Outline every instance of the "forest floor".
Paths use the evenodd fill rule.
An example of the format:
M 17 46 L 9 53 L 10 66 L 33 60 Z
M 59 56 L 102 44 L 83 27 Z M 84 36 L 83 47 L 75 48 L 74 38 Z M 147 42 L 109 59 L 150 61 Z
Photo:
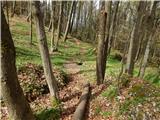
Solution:
M 66 43 L 60 41 L 59 50 L 58 52 L 55 52 L 50 56 L 53 67 L 53 72 L 58 82 L 59 89 L 60 103 L 60 109 L 56 107 L 52 107 L 49 96 L 49 92 L 43 71 L 37 40 L 36 41 L 35 26 L 33 32 L 33 43 L 34 44 L 30 45 L 29 29 L 30 31 L 29 25 L 24 18 L 12 18 L 10 24 L 11 28 L 11 32 L 13 37 L 16 49 L 16 62 L 18 74 L 19 81 L 21 86 L 30 105 L 34 113 L 38 120 L 53 120 L 58 119 L 67 120 L 71 120 L 74 112 L 76 108 L 83 89 L 84 84 L 89 81 L 91 84 L 91 94 L 90 101 L 88 105 L 86 113 L 86 117 L 90 120 L 122 120 L 137 119 L 158 120 L 160 117 L 160 84 L 159 77 L 156 76 L 156 69 L 148 67 L 145 75 L 150 81 L 140 79 L 135 77 L 131 78 L 130 76 L 124 75 L 120 78 L 119 82 L 120 84 L 119 89 L 117 89 L 117 76 L 119 72 L 121 67 L 121 62 L 114 57 L 114 51 L 110 55 L 108 60 L 105 81 L 104 85 L 96 86 L 96 50 L 94 45 L 79 40 L 75 38 L 69 37 Z M 6 106 L 5 108 L 5 103 L 1 101 L 2 105 L 1 110 L 1 114 L 0 118 L 3 120 L 8 120 L 8 114 Z M 48 45 L 50 48 L 50 32 L 46 32 L 48 40 Z M 138 72 L 138 65 L 136 65 L 135 76 Z M 150 80 L 154 78 L 154 81 Z

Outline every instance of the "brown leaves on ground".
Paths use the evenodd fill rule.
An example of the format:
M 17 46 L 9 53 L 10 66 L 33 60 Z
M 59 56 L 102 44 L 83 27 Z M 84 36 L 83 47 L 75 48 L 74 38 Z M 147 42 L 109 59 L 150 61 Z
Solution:
M 158 120 L 160 117 L 160 91 L 159 87 L 152 84 L 141 79 L 126 77 L 128 78 L 123 78 L 122 82 L 124 82 L 120 85 L 119 94 L 117 92 L 114 97 L 110 98 L 102 95 L 103 93 L 107 91 L 110 86 L 116 86 L 116 79 L 107 77 L 108 82 L 98 86 L 94 84 L 91 84 L 91 94 L 89 103 L 88 103 L 85 115 L 88 120 L 118 120 L 137 119 L 141 119 Z M 66 75 L 58 70 L 54 70 L 54 74 L 59 82 L 58 83 L 60 89 L 59 93 L 61 104 L 60 103 L 61 111 L 61 120 L 71 120 L 74 112 L 78 104 L 83 89 L 83 85 L 86 81 L 86 79 L 80 71 L 79 66 L 74 63 L 68 62 L 64 66 L 68 73 L 67 77 L 68 83 L 64 82 L 66 79 Z M 18 70 L 18 76 L 21 86 L 23 89 L 26 97 L 29 102 L 32 109 L 34 113 L 35 113 L 44 109 L 48 109 L 52 107 L 50 100 L 50 97 L 46 81 L 44 75 L 42 66 L 38 66 L 33 64 L 28 64 Z M 1 109 L 1 120 L 7 120 L 8 116 L 7 108 L 3 102 Z
M 46 80 L 45 79 L 43 68 L 44 67 L 33 64 L 29 63 L 18 69 L 18 79 L 22 88 L 24 93 L 27 100 L 30 104 L 33 111 L 36 112 L 41 110 L 42 109 L 47 108 L 51 108 L 52 106 L 50 102 L 49 91 Z M 54 74 L 56 79 L 58 82 L 59 89 L 61 89 L 66 85 L 68 81 L 66 76 L 64 72 L 56 69 L 56 70 L 53 71 Z M 8 116 L 8 112 L 5 106 L 5 104 L 3 104 L 3 105 L 1 108 L 1 118 L 2 120 L 6 120 Z M 2 100 L 1 102 L 3 102 Z

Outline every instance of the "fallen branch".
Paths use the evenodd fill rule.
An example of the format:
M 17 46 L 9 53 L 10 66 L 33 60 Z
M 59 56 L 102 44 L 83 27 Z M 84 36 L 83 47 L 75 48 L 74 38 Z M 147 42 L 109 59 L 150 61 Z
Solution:
M 88 82 L 84 87 L 84 91 L 83 91 L 79 101 L 79 104 L 73 116 L 73 120 L 85 120 L 83 119 L 85 114 L 84 114 L 86 110 L 87 103 L 89 99 L 90 93 L 90 85 Z

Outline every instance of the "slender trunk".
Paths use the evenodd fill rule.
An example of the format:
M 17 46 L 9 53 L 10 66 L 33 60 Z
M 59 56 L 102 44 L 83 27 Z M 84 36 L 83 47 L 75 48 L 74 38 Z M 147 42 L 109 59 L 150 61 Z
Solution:
M 76 33 L 78 28 L 80 16 L 81 5 L 81 1 L 78 1 L 79 5 L 78 3 L 78 10 L 76 22 L 76 28 L 75 26 Z
M 48 32 L 50 32 L 51 29 L 52 28 L 52 17 L 50 18 L 50 23 L 49 23 Z M 52 13 L 51 13 L 52 14 Z M 51 16 L 52 16 L 52 15 Z
M 2 96 L 3 96 L 9 112 L 9 116 L 11 120 L 34 120 L 34 117 L 31 110 L 29 105 L 27 102 L 22 90 L 18 81 L 17 71 L 16 68 L 15 64 L 16 60 L 16 56 L 15 49 L 12 37 L 10 32 L 9 27 L 7 23 L 2 9 L 1 10 L 1 30 L 2 28 L 1 37 L 1 45 L 3 49 L 2 48 L 1 57 L 1 88 Z
M 71 21 L 71 17 L 73 12 L 73 8 L 76 2 L 74 1 L 72 1 L 69 15 L 66 28 L 63 40 L 65 42 L 68 34 L 69 28 Z
M 31 13 L 29 13 L 26 19 L 27 21 L 28 23 L 31 16 Z
M 76 8 L 77 2 L 76 2 L 74 7 L 72 17 L 71 24 L 69 28 L 69 33 L 73 32 L 72 31 L 73 26 L 76 13 Z
M 11 17 L 14 17 L 16 4 L 16 1 L 13 1 L 13 6 L 12 10 L 13 8 L 12 12 Z
M 135 59 L 135 62 L 137 62 L 140 56 L 142 45 L 144 36 L 143 32 L 140 38 L 139 43 L 139 44 L 137 52 Z
M 35 20 L 37 31 L 37 37 L 39 41 L 39 47 L 41 55 L 44 71 L 47 82 L 50 92 L 51 96 L 53 99 L 54 100 L 58 98 L 58 91 L 57 82 L 54 76 L 52 71 L 52 67 L 51 62 L 49 56 L 49 51 L 48 49 L 46 36 L 44 26 L 43 20 L 43 16 L 40 8 L 40 1 L 34 1 L 35 15 Z
M 145 1 L 140 1 L 139 4 L 137 11 L 137 15 L 138 13 L 137 17 L 136 22 L 133 28 L 133 30 L 131 34 L 132 34 L 131 36 L 129 49 L 127 58 L 127 62 L 125 72 L 129 74 L 129 75 L 133 75 L 134 66 L 135 62 L 136 52 L 137 54 L 137 49 L 139 45 L 138 46 L 138 41 L 136 40 L 139 40 L 139 33 L 142 23 L 142 18 L 145 7 Z
M 145 70 L 146 68 L 149 55 L 151 43 L 152 36 L 150 36 L 148 41 L 147 44 L 144 56 L 142 64 L 140 71 L 139 77 L 142 78 L 143 78 L 144 74 L 145 74 Z
M 116 1 L 115 5 L 116 3 L 113 16 L 110 29 L 109 43 L 108 50 L 108 55 L 109 55 L 111 51 L 111 47 L 114 39 L 115 31 L 116 24 L 117 18 L 117 14 L 119 3 L 119 1 Z
M 55 24 L 54 20 L 55 21 L 54 17 L 55 5 L 54 6 L 52 2 L 52 9 L 51 14 L 52 26 L 51 39 L 51 52 L 55 51 L 54 50 L 54 38 L 55 28 L 54 24 Z
M 23 13 L 22 8 L 24 7 L 22 5 L 23 1 L 20 1 L 20 15 L 24 14 Z
M 57 37 L 55 45 L 55 50 L 58 50 L 58 45 L 61 33 L 62 28 L 61 23 L 62 25 L 62 21 L 63 7 L 63 1 L 61 1 L 60 4 L 59 19 L 58 22 L 57 35 Z
M 129 46 L 129 42 L 131 35 L 131 34 L 133 30 L 134 29 L 132 29 L 129 34 L 128 38 L 127 39 L 127 43 L 126 41 L 125 47 L 123 52 L 123 56 L 121 61 L 122 63 L 121 70 L 118 77 L 118 80 L 125 71 L 126 57 L 128 50 Z
M 30 1 L 30 43 L 32 46 L 32 1 Z
M 105 11 L 105 2 L 103 1 L 102 3 L 99 20 L 99 26 L 98 41 L 97 56 L 96 63 L 96 67 L 97 83 L 98 85 L 101 84 L 104 78 L 103 71 L 103 62 L 104 58 L 103 53 L 104 47 L 105 35 L 106 25 L 106 21 L 107 15 Z
M 152 43 L 152 36 L 153 38 L 155 31 L 156 33 L 156 28 L 155 24 L 157 23 L 154 22 L 156 7 L 157 1 L 154 1 L 152 6 L 152 3 L 150 9 L 149 15 L 150 14 L 148 17 L 148 18 L 146 22 L 146 26 L 147 36 L 146 38 L 148 39 L 144 55 L 141 67 L 140 68 L 140 72 L 139 74 L 140 78 L 144 78 L 143 77 L 145 73 L 145 71 L 147 64 L 147 63 L 149 56 L 150 51 L 150 47 Z
M 90 3 L 88 11 L 88 24 L 87 29 L 88 27 L 86 38 L 87 39 L 94 40 L 91 38 L 94 38 L 93 29 L 92 30 L 93 20 L 93 1 L 90 1 Z
M 109 37 L 110 24 L 111 20 L 111 7 L 112 1 L 106 1 L 106 6 L 105 4 L 106 8 L 105 9 L 107 13 L 107 19 L 106 26 L 107 30 L 106 28 L 106 34 L 104 44 L 103 57 L 104 55 L 103 66 L 102 64 L 103 67 L 103 71 L 102 69 L 103 73 L 102 73 L 105 78 L 105 76 L 106 64 L 108 55 L 108 51 Z M 103 79 L 102 83 L 103 83 L 104 79 Z
M 8 6 L 9 8 L 8 3 L 6 0 L 6 7 L 7 19 L 8 27 L 9 25 L 9 9 Z

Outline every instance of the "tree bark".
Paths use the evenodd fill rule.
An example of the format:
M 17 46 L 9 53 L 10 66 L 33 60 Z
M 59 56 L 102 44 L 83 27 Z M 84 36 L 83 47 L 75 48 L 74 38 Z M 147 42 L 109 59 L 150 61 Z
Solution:
M 74 6 L 73 11 L 71 22 L 70 26 L 69 27 L 69 33 L 73 32 L 72 31 L 73 26 L 75 18 L 76 12 L 77 1 Z
M 138 43 L 139 37 L 139 32 L 142 24 L 142 20 L 143 14 L 145 7 L 145 3 L 147 2 L 143 1 L 140 1 L 139 4 L 137 11 L 137 15 L 138 13 L 136 20 L 136 22 L 133 28 L 133 30 L 131 34 L 131 36 L 129 48 L 127 59 L 127 62 L 125 72 L 130 75 L 133 75 L 134 66 L 135 62 L 135 58 L 137 53 L 137 49 L 139 45 L 138 46 L 139 41 Z
M 73 8 L 76 2 L 74 1 L 72 1 L 70 10 L 68 19 L 66 28 L 63 40 L 65 42 L 68 34 L 69 28 L 71 21 L 72 14 L 73 12 Z
M 12 12 L 11 17 L 14 17 L 16 4 L 16 1 L 13 1 L 13 8 Z
M 61 1 L 60 4 L 59 19 L 58 22 L 57 35 L 57 37 L 55 45 L 55 50 L 58 50 L 58 45 L 61 33 L 62 29 L 62 25 L 61 27 L 62 21 L 63 7 L 63 1 Z
M 43 17 L 40 7 L 40 1 L 34 1 L 35 15 L 35 20 L 37 31 L 37 37 L 39 41 L 39 47 L 41 55 L 44 71 L 48 86 L 50 91 L 51 97 L 52 99 L 53 97 L 53 100 L 58 98 L 58 91 L 57 82 L 54 76 L 52 71 L 52 67 L 51 62 L 49 56 L 49 51 L 48 49 L 46 36 L 43 22 Z
M 20 15 L 23 15 L 23 9 L 22 11 L 23 6 L 22 5 L 23 1 L 20 1 Z
M 55 18 L 54 17 L 55 5 L 54 6 L 52 2 L 52 4 L 51 17 L 52 22 L 51 20 L 52 24 L 52 28 L 51 37 L 51 52 L 55 51 L 54 50 L 54 41 L 55 27 Z
M 32 46 L 32 1 L 30 1 L 30 43 Z
M 115 30 L 117 18 L 118 7 L 119 5 L 119 1 L 116 1 L 115 6 L 115 7 L 112 20 L 110 29 L 109 42 L 108 51 L 108 55 L 109 55 L 111 51 L 111 47 L 113 42 L 114 36 L 116 31 Z
M 76 22 L 76 28 L 75 26 L 76 33 L 78 31 L 78 29 L 77 31 L 79 23 L 80 15 L 81 5 L 81 1 L 78 1 L 78 10 Z
M 73 120 L 84 120 L 84 115 L 86 110 L 86 106 L 90 95 L 90 84 L 88 84 L 90 83 L 86 84 L 82 93 L 81 97 L 79 101 L 79 104 L 73 116 Z
M 143 78 L 143 77 L 145 73 L 145 68 L 146 68 L 149 55 L 151 43 L 152 36 L 150 36 L 148 41 L 147 44 L 144 56 L 141 68 L 140 69 L 140 73 L 139 77 L 142 78 Z
M 9 25 L 9 8 L 7 0 L 6 3 L 6 9 L 7 17 L 8 27 Z
M 143 59 L 142 64 L 140 68 L 140 70 L 139 77 L 142 78 L 143 78 L 144 74 L 145 74 L 145 70 L 147 65 L 148 57 L 149 59 L 150 48 L 152 43 L 152 39 L 156 29 L 155 24 L 157 23 L 154 23 L 154 22 L 156 7 L 157 2 L 155 0 L 153 4 L 153 5 L 151 4 L 152 7 L 149 8 L 151 8 L 149 13 L 151 14 L 148 16 L 146 23 L 147 21 L 146 26 L 146 30 L 147 36 L 147 40 L 148 38 L 147 43 Z
M 52 28 L 52 15 L 51 14 L 50 23 L 49 23 L 48 32 L 50 32 L 51 29 Z M 52 13 L 51 13 L 52 14 Z
M 15 62 L 16 62 L 15 55 L 16 57 L 15 49 L 12 37 L 10 32 L 9 27 L 7 23 L 2 9 L 1 10 L 1 30 L 2 28 L 1 35 L 1 44 L 2 48 L 1 55 L 1 88 L 2 96 L 3 96 L 9 112 L 9 116 L 11 120 L 34 120 L 34 117 L 31 110 L 29 105 L 25 97 L 18 81 L 18 75 L 17 77 Z
M 102 7 L 100 13 L 99 26 L 98 41 L 97 55 L 96 64 L 96 69 L 97 79 L 97 83 L 98 85 L 102 83 L 103 83 L 104 77 L 104 70 L 103 72 L 104 68 L 104 62 L 105 58 L 104 54 L 105 48 L 105 38 L 106 24 L 107 14 L 105 10 L 105 2 L 103 0 L 102 4 Z

